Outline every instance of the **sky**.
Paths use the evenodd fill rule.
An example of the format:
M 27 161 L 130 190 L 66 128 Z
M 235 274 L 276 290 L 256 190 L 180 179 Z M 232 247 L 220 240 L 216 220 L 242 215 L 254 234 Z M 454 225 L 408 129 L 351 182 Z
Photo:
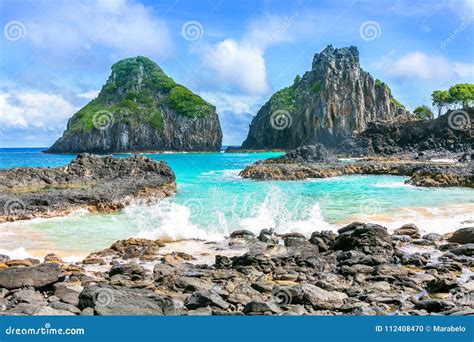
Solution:
M 140 55 L 146 56 L 158 63 L 167 74 L 216 106 L 224 134 L 223 145 L 240 145 L 245 138 L 252 118 L 275 91 L 292 84 L 295 76 L 310 70 L 313 56 L 331 43 L 334 47 L 358 46 L 362 68 L 389 85 L 395 97 L 411 111 L 419 105 L 431 105 L 430 96 L 433 90 L 446 89 L 457 83 L 474 83 L 474 1 L 470 0 L 341 0 L 337 1 L 297 0 L 162 0 L 158 1 L 120 0 L 0 0 L 0 71 L 0 147 L 47 147 L 60 137 L 70 117 L 96 95 L 109 76 L 111 65 L 120 59 Z

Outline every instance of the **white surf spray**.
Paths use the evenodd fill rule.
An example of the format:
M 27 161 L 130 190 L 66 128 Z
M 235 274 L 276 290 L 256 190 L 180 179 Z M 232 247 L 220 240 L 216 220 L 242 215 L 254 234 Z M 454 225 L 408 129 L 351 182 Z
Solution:
M 282 191 L 278 188 L 274 187 L 267 194 L 264 201 L 257 209 L 255 214 L 251 217 L 243 218 L 240 223 L 241 229 L 247 229 L 257 234 L 262 228 L 274 228 L 276 232 L 281 233 L 297 232 L 309 236 L 312 232 L 317 231 L 331 229 L 330 224 L 324 218 L 319 203 L 308 203 L 308 201 L 298 201 L 291 203 L 288 198 L 283 195 Z
M 201 228 L 196 224 L 192 222 L 192 216 L 199 215 L 199 209 L 193 208 L 178 204 L 171 200 L 166 199 L 156 205 L 148 206 L 132 205 L 123 211 L 129 220 L 141 228 L 136 237 L 151 239 L 162 239 L 172 241 L 184 239 L 189 239 L 218 240 L 223 238 L 224 234 L 217 234 Z

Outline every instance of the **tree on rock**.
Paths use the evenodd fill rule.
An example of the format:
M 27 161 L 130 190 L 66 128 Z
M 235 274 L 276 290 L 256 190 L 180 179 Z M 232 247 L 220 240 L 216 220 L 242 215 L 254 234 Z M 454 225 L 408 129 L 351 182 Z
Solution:
M 466 83 L 461 84 L 457 84 L 449 88 L 449 90 L 437 90 L 432 93 L 431 98 L 432 96 L 433 105 L 438 108 L 438 117 L 444 108 L 448 109 L 453 107 L 456 108 L 466 108 L 472 106 L 474 103 L 474 84 Z
M 416 108 L 415 109 L 413 112 L 414 116 L 419 120 L 429 120 L 434 118 L 433 112 L 431 110 L 428 106 L 424 105 Z
M 437 107 L 438 109 L 438 116 L 440 116 L 443 109 L 443 108 L 448 106 L 449 105 L 451 100 L 448 91 L 440 90 L 436 90 L 432 93 L 431 98 L 432 96 L 433 105 Z
M 452 103 L 461 106 L 462 108 L 466 108 L 473 104 L 474 100 L 474 84 L 465 83 L 463 84 L 457 84 L 451 87 L 448 92 Z

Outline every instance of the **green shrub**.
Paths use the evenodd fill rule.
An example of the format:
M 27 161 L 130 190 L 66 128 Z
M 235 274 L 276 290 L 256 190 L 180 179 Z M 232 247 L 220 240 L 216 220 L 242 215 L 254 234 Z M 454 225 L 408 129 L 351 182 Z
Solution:
M 171 89 L 167 100 L 167 104 L 175 111 L 180 114 L 190 117 L 204 117 L 210 113 L 211 109 L 210 105 L 199 96 L 194 94 L 188 89 L 182 86 L 178 85 Z
M 420 120 L 426 120 L 433 119 L 434 116 L 430 108 L 425 105 L 415 108 L 415 110 L 413 111 L 414 117 Z
M 159 112 L 155 112 L 151 114 L 151 115 L 146 121 L 150 123 L 154 128 L 160 131 L 163 131 L 164 127 L 164 119 L 163 115 Z
M 319 81 L 315 81 L 312 86 L 311 89 L 313 93 L 316 93 L 320 91 L 321 87 L 320 83 Z
M 279 109 L 291 111 L 293 109 L 294 101 L 294 91 L 292 87 L 286 87 L 274 93 L 270 100 L 271 106 L 276 110 L 281 110 Z

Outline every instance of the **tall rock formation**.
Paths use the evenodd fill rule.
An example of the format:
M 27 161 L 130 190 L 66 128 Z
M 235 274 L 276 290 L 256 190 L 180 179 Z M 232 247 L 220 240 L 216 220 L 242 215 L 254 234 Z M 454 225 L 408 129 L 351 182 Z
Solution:
M 78 153 L 83 152 L 104 153 L 161 150 L 190 151 L 216 151 L 221 149 L 222 135 L 219 119 L 214 107 L 195 94 L 166 75 L 158 65 L 146 57 L 139 56 L 122 60 L 113 65 L 111 74 L 98 96 L 75 114 L 68 122 L 66 132 L 45 152 L 54 153 Z
M 378 80 L 374 80 L 369 73 L 361 69 L 359 61 L 359 53 L 356 47 L 334 48 L 330 45 L 314 56 L 311 71 L 306 72 L 303 77 L 297 76 L 293 84 L 275 93 L 253 118 L 247 138 L 241 148 L 250 149 L 266 149 L 275 148 L 290 149 L 309 144 L 322 143 L 329 145 L 336 145 L 343 139 L 365 129 L 368 122 L 377 121 L 393 121 L 396 116 L 407 113 L 404 107 L 394 99 L 388 86 Z

